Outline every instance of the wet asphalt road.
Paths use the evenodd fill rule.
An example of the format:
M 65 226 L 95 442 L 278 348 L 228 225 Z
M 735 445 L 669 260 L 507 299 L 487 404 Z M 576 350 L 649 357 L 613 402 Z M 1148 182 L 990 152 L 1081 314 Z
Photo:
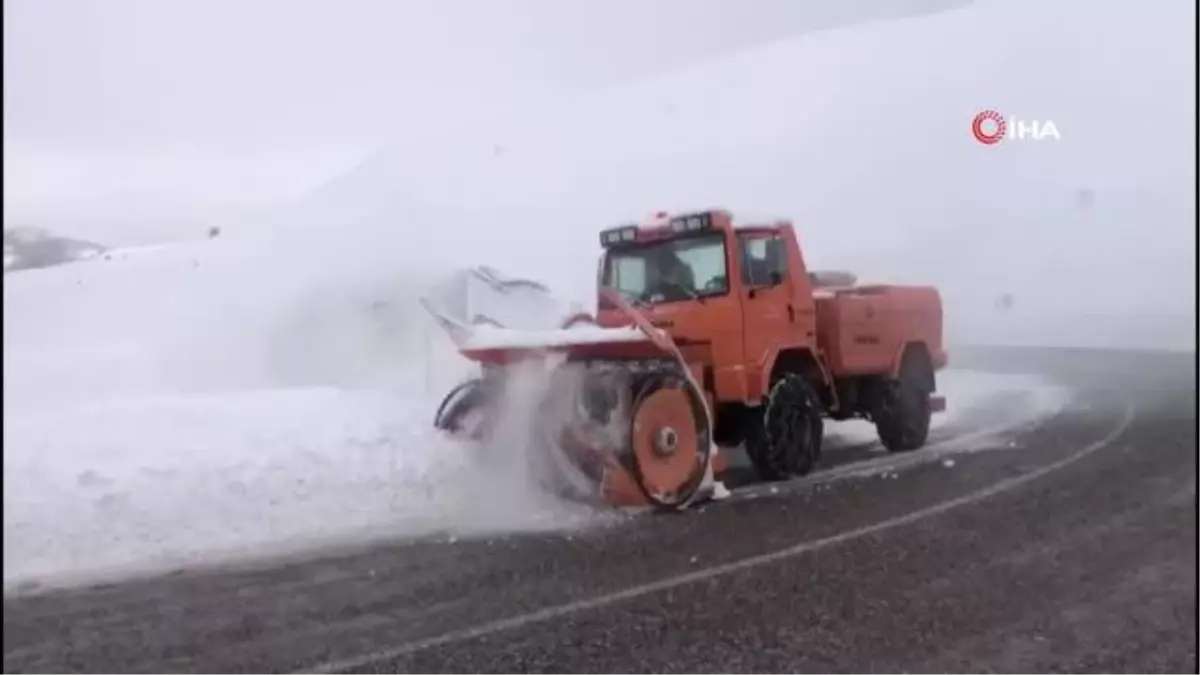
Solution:
M 4 599 L 4 672 L 270 672 L 305 670 L 373 672 L 765 672 L 959 672 L 1197 672 L 1197 412 L 1195 356 L 1040 350 L 957 350 L 954 365 L 1005 372 L 1035 372 L 1053 377 L 1077 391 L 1072 405 L 1057 416 L 980 439 L 977 420 L 940 428 L 927 451 L 883 459 L 870 447 L 849 447 L 828 452 L 825 474 L 787 485 L 740 489 L 731 500 L 678 516 L 631 516 L 585 533 L 449 543 L 433 541 L 403 543 L 257 569 L 193 572 L 111 586 Z M 847 477 L 848 468 L 894 461 L 900 468 Z

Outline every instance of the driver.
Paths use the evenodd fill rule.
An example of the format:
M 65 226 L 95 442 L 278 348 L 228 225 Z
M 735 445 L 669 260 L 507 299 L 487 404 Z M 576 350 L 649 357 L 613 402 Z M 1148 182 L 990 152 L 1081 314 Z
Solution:
M 652 295 L 662 296 L 663 300 L 672 301 L 687 299 L 695 292 L 694 274 L 689 266 L 681 260 L 675 252 L 669 248 L 664 248 L 656 252 L 651 267 L 655 271 L 656 282 L 652 287 Z

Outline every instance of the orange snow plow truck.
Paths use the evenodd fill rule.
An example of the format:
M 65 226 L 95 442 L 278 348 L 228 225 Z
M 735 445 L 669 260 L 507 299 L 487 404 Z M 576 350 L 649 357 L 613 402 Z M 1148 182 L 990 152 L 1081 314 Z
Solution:
M 726 210 L 675 214 L 658 213 L 648 221 L 602 231 L 597 313 L 562 313 L 554 325 L 516 329 L 487 316 L 453 316 L 427 303 L 462 355 L 482 365 L 482 374 L 449 392 L 438 410 L 434 424 L 444 431 L 484 443 L 502 424 L 503 408 L 530 391 L 513 392 L 511 384 L 520 368 L 537 368 L 546 384 L 537 389 L 526 436 L 546 458 L 540 476 L 559 493 L 618 506 L 650 506 L 674 511 L 712 494 L 726 465 L 724 449 L 742 447 L 761 479 L 775 482 L 810 473 L 820 462 L 824 420 L 866 419 L 874 423 L 882 443 L 889 451 L 910 451 L 926 444 L 932 414 L 944 410 L 946 401 L 937 395 L 936 372 L 946 365 L 941 297 L 933 286 L 860 285 L 850 273 L 809 271 L 791 221 L 740 223 Z M 491 278 L 501 293 L 520 286 L 542 288 L 534 282 Z

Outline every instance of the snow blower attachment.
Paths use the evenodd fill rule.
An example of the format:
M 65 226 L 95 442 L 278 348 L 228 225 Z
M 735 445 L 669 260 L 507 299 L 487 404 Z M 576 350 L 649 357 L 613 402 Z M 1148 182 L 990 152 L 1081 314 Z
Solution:
M 761 480 L 778 481 L 810 473 L 820 462 L 824 420 L 866 419 L 875 424 L 882 445 L 891 452 L 913 451 L 926 443 L 932 414 L 945 410 L 945 399 L 937 395 L 936 372 L 948 363 L 942 342 L 942 304 L 937 289 L 926 286 L 862 284 L 851 273 L 808 271 L 793 225 L 784 219 L 744 226 L 723 209 L 672 215 L 657 213 L 647 222 L 602 231 L 597 314 L 593 316 L 556 300 L 542 284 L 504 277 L 486 267 L 464 271 L 423 302 L 464 356 L 481 365 L 482 375 L 453 389 L 438 408 L 434 424 L 441 430 L 485 443 L 505 421 L 505 401 L 527 395 L 511 391 L 515 375 L 531 368 L 546 374 L 531 435 L 552 467 L 544 477 L 555 492 L 620 506 L 646 505 L 673 511 L 710 496 L 723 496 L 724 449 L 741 447 Z
M 562 316 L 564 307 L 554 305 L 543 287 L 531 281 L 503 278 L 484 267 L 465 274 L 469 290 L 465 295 L 477 301 L 482 293 L 502 296 L 507 303 L 481 302 L 524 327 L 507 327 L 498 316 L 474 314 L 470 323 L 449 315 L 445 307 L 426 300 L 425 306 L 443 326 L 464 356 L 482 365 L 482 376 L 462 383 L 449 392 L 436 411 L 435 427 L 479 442 L 487 439 L 497 423 L 513 372 L 531 367 L 549 371 L 531 436 L 537 452 L 547 458 L 546 487 L 569 498 L 621 506 L 650 506 L 670 510 L 686 508 L 711 481 L 712 423 L 707 401 L 668 334 L 652 326 L 616 293 L 608 298 L 626 311 L 631 326 L 601 328 L 590 315 L 575 311 L 556 326 L 531 325 L 530 317 Z M 527 311 L 514 313 L 514 304 Z

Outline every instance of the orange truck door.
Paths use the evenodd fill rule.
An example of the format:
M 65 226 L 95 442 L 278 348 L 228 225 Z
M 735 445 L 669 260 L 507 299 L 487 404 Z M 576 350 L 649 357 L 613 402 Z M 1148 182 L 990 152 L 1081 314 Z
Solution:
M 788 281 L 788 268 L 784 241 L 778 233 L 762 232 L 747 232 L 738 235 L 743 294 L 743 339 L 746 358 L 747 389 L 751 400 L 767 394 L 764 390 L 776 347 L 783 343 L 797 319 L 795 307 L 791 303 L 791 287 Z

